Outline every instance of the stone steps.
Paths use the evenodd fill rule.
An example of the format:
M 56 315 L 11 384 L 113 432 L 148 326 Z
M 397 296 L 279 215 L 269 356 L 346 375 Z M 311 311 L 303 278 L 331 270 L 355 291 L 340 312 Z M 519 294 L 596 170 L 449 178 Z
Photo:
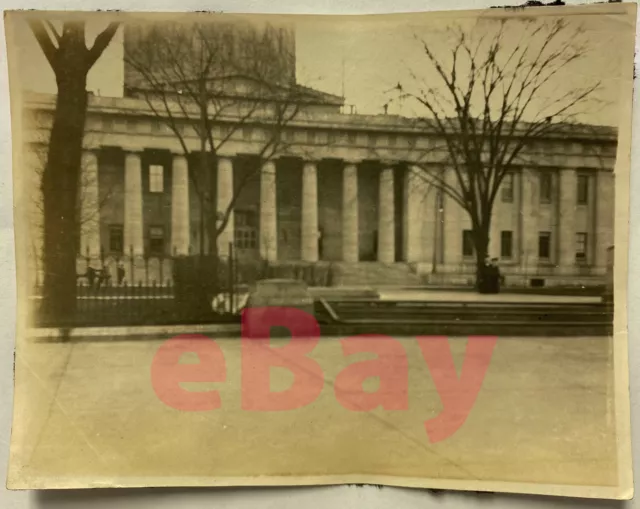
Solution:
M 334 264 L 334 286 L 381 286 L 385 285 L 402 286 L 422 286 L 424 282 L 422 278 L 413 272 L 409 265 L 405 263 L 386 264 L 377 262 L 363 262 L 353 263 L 339 262 Z

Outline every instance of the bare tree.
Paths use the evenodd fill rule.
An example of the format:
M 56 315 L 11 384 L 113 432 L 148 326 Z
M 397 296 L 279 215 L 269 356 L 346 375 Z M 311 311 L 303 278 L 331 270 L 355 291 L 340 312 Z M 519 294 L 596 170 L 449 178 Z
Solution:
M 71 317 L 75 310 L 76 284 L 76 251 L 78 230 L 77 211 L 78 188 L 84 130 L 88 101 L 86 88 L 87 74 L 109 44 L 117 31 L 118 23 L 111 23 L 97 35 L 91 47 L 87 47 L 84 21 L 68 20 L 61 23 L 61 30 L 50 20 L 30 16 L 27 21 L 36 39 L 55 75 L 57 86 L 56 106 L 48 145 L 47 162 L 43 172 L 42 181 L 43 208 L 44 212 L 43 245 L 44 251 L 43 262 L 44 276 L 43 299 L 43 312 L 48 316 L 53 316 L 61 320 Z
M 88 171 L 83 162 L 79 171 L 78 193 L 76 208 L 77 227 L 79 235 L 76 239 L 76 253 L 86 255 L 80 251 L 80 236 L 98 233 L 100 214 L 114 194 L 113 185 L 107 186 L 102 186 L 97 199 L 92 189 L 99 185 L 98 176 L 93 172 Z M 41 263 L 44 223 L 44 198 L 42 192 L 42 181 L 47 161 L 47 152 L 46 139 L 38 143 L 32 144 L 29 148 L 33 162 L 36 166 L 32 168 L 35 187 L 30 194 L 31 208 L 33 213 L 30 220 L 32 237 L 31 242 L 37 268 Z M 38 131 L 44 130 L 48 132 L 49 125 L 39 125 Z
M 282 32 L 268 25 L 260 28 L 224 22 L 203 22 L 190 24 L 168 23 L 137 26 L 139 36 L 125 46 L 125 62 L 139 76 L 139 84 L 127 92 L 145 99 L 154 114 L 177 138 L 185 156 L 192 154 L 188 138 L 194 130 L 199 142 L 199 168 L 190 168 L 189 177 L 199 204 L 200 220 L 200 255 L 205 254 L 205 237 L 209 245 L 209 251 L 214 250 L 219 236 L 225 229 L 243 187 L 257 175 L 259 167 L 237 178 L 232 199 L 221 208 L 214 193 L 210 170 L 217 165 L 219 156 L 237 133 L 260 133 L 259 146 L 255 154 L 261 161 L 266 161 L 285 151 L 287 143 L 283 134 L 286 125 L 296 117 L 308 91 L 295 85 L 295 77 L 292 72 L 295 55 L 281 40 Z
M 516 170 L 523 160 L 524 151 L 538 140 L 567 133 L 576 125 L 580 113 L 600 84 L 596 82 L 569 88 L 558 85 L 571 66 L 583 58 L 587 50 L 581 29 L 572 29 L 562 19 L 554 21 L 482 21 L 471 31 L 458 27 L 448 29 L 453 41 L 444 51 L 437 51 L 434 44 L 418 38 L 426 58 L 427 68 L 422 77 L 412 69 L 413 82 L 408 87 L 398 82 L 399 97 L 412 100 L 427 113 L 415 123 L 437 142 L 420 156 L 422 163 L 416 166 L 420 176 L 460 206 L 469 215 L 476 261 L 476 285 L 481 289 L 488 252 L 492 213 L 497 194 L 506 175 Z M 426 160 L 434 160 L 433 153 L 440 153 L 443 165 L 427 164 Z

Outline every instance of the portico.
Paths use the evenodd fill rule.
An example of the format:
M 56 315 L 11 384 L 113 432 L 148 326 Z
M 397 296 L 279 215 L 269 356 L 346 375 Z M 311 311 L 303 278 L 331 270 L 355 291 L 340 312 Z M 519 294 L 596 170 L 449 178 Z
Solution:
M 465 212 L 450 198 L 427 183 L 424 170 L 444 172 L 445 180 L 455 185 L 456 176 L 447 164 L 447 153 L 435 148 L 437 142 L 406 119 L 383 115 L 368 116 L 327 113 L 320 120 L 313 114 L 302 113 L 283 128 L 282 137 L 287 141 L 276 154 L 260 158 L 268 132 L 260 125 L 238 130 L 222 123 L 213 134 L 230 133 L 223 149 L 208 166 L 206 184 L 200 179 L 199 139 L 186 118 L 182 130 L 188 154 L 170 131 L 151 116 L 143 101 L 131 98 L 91 98 L 87 123 L 86 150 L 83 158 L 82 215 L 80 258 L 103 258 L 107 263 L 126 258 L 127 277 L 134 282 L 157 278 L 149 273 L 150 260 L 162 267 L 163 278 L 170 277 L 170 257 L 206 251 L 226 256 L 231 243 L 240 258 L 276 262 L 407 263 L 413 271 L 428 275 L 430 280 L 449 284 L 466 282 L 473 274 L 474 259 L 464 238 L 471 225 Z M 593 130 L 570 139 L 549 139 L 527 149 L 494 205 L 490 253 L 499 258 L 506 276 L 528 285 L 531 279 L 552 277 L 564 281 L 604 275 L 607 247 L 612 244 L 615 132 L 603 129 L 600 138 L 594 138 Z M 30 131 L 29 143 L 37 143 L 54 106 L 53 98 L 35 94 L 26 106 L 38 121 Z M 209 227 L 222 228 L 214 247 L 208 246 Z M 204 198 L 210 205 L 204 218 L 199 202 Z

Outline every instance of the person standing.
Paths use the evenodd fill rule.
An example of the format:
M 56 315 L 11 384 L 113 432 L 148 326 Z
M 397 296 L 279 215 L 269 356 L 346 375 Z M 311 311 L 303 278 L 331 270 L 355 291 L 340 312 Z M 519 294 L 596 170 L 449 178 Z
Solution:
M 119 260 L 117 264 L 116 270 L 117 278 L 117 282 L 118 286 L 122 286 L 124 282 L 125 276 L 125 271 L 124 264 L 122 260 Z

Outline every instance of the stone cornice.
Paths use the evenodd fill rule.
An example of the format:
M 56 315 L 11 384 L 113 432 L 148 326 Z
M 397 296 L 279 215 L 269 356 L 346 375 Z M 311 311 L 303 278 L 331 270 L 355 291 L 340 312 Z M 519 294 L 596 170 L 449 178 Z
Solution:
M 285 128 L 311 128 L 319 130 L 335 130 L 386 133 L 390 134 L 435 137 L 439 136 L 436 130 L 430 130 L 427 121 L 393 115 L 368 115 L 316 112 L 300 111 L 292 120 L 287 123 Z M 109 97 L 102 97 L 91 95 L 89 102 L 89 115 L 98 114 L 133 117 L 156 118 L 154 113 L 144 99 Z M 552 134 L 536 141 L 550 140 L 569 141 L 579 140 L 584 143 L 611 143 L 616 141 L 617 129 L 611 126 L 583 125 L 559 125 Z M 55 107 L 55 94 L 24 93 L 24 109 L 51 110 Z M 269 115 L 260 116 L 254 115 L 249 123 L 254 125 L 269 124 Z M 218 124 L 233 123 L 238 120 L 239 116 L 229 115 L 218 118 Z M 196 117 L 186 118 L 176 103 L 174 112 L 176 117 L 186 121 Z M 164 106 L 159 103 L 155 106 L 160 111 L 164 111 Z M 188 114 L 197 112 L 195 108 L 187 109 Z M 516 136 L 520 131 L 516 131 Z

